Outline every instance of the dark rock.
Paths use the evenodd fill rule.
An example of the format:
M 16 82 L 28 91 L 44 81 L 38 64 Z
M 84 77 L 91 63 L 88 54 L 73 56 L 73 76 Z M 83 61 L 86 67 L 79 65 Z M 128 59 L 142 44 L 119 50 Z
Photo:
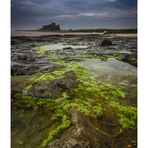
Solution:
M 106 133 L 106 129 L 102 129 L 100 126 L 100 123 L 102 119 L 100 117 L 100 120 L 94 119 L 92 117 L 88 116 L 81 112 L 73 108 L 71 108 L 69 112 L 69 116 L 71 117 L 71 124 L 72 126 L 68 129 L 63 132 L 57 139 L 48 144 L 48 148 L 111 148 L 126 147 L 131 141 L 130 137 L 128 140 L 127 135 L 129 135 L 130 134 L 125 134 L 125 135 L 121 132 L 118 133 L 120 134 L 114 135 L 115 134 L 111 135 Z M 99 124 L 99 127 L 97 126 L 96 125 L 93 120 Z M 106 125 L 110 126 L 110 121 L 109 124 L 106 120 Z M 102 117 L 106 117 L 106 115 L 102 115 Z M 120 140 L 120 143 L 119 140 L 118 142 L 119 138 Z M 115 131 L 114 131 L 115 133 L 117 132 Z M 125 139 L 123 140 L 121 140 L 121 139 Z
M 78 140 L 73 138 L 69 138 L 68 140 L 62 140 L 62 141 L 58 139 L 53 142 L 47 146 L 49 147 L 47 148 L 90 148 L 90 146 L 89 142 L 86 142 Z
M 31 75 L 36 73 L 39 69 L 39 67 L 35 65 L 12 65 L 11 68 L 11 74 L 12 76 L 27 75 Z
M 137 55 L 135 54 L 126 54 L 126 56 L 125 54 L 121 60 L 130 64 L 134 66 L 137 66 Z
M 63 50 L 73 50 L 73 48 L 71 47 L 64 47 Z
M 14 95 L 17 93 L 22 93 L 22 90 L 29 85 L 30 79 L 30 77 L 26 76 L 19 76 L 15 77 L 17 76 L 12 76 L 11 79 L 11 97 L 14 98 Z
M 15 56 L 11 59 L 14 61 L 20 62 L 23 63 L 34 62 L 35 60 L 35 58 L 33 56 L 29 55 L 20 54 Z
M 100 140 L 98 136 L 98 132 L 94 129 L 88 125 L 89 119 L 90 118 L 83 113 L 74 109 L 75 108 L 71 108 L 69 112 L 71 118 L 72 124 L 73 126 L 64 132 L 62 136 L 59 138 L 50 143 L 49 142 L 48 148 L 100 148 Z
M 100 46 L 111 46 L 112 45 L 112 41 L 108 39 L 104 39 L 100 44 Z
M 70 91 L 71 88 L 74 88 L 78 86 L 78 84 L 75 74 L 71 71 L 65 73 L 63 78 L 61 78 L 53 80 L 46 80 L 33 84 L 31 88 L 29 89 L 25 89 L 23 92 L 24 95 L 34 96 L 40 98 L 58 98 L 62 97 L 62 93 L 66 91 L 66 92 Z
M 18 65 L 12 65 L 11 68 L 11 75 L 13 76 L 22 75 L 22 73 L 21 69 L 25 67 L 26 66 Z

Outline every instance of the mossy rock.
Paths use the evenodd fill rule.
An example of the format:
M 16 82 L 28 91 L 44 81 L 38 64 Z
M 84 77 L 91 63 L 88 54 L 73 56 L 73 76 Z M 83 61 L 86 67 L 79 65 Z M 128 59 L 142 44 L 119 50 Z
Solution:
M 79 87 L 78 86 L 78 84 L 76 76 L 74 73 L 75 72 L 70 71 L 68 72 L 67 72 L 62 76 L 64 77 L 57 79 L 59 78 L 52 80 L 45 80 L 33 83 L 30 87 L 23 90 L 23 95 L 29 96 L 33 96 L 39 98 L 58 98 L 62 97 L 63 92 L 68 92 L 73 88 Z

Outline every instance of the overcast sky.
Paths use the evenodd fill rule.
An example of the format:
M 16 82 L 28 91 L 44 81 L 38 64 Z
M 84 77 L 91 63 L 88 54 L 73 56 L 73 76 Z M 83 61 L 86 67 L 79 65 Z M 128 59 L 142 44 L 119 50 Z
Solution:
M 11 11 L 12 25 L 12 29 L 35 29 L 41 27 L 41 26 L 49 23 L 49 22 L 53 21 L 60 24 L 62 29 L 66 29 L 73 28 L 71 29 L 84 28 L 136 28 L 137 26 L 137 0 L 11 0 Z

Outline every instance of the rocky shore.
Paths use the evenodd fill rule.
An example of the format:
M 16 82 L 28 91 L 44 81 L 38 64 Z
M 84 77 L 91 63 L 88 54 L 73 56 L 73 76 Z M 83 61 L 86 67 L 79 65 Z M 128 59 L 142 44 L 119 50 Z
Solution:
M 12 134 L 12 148 L 32 148 L 36 147 L 47 148 L 109 148 L 137 148 L 137 143 L 137 71 L 137 38 L 134 36 L 117 36 L 109 34 L 104 35 L 98 34 L 87 34 L 83 35 L 79 34 L 69 34 L 61 35 L 30 36 L 16 36 L 11 38 L 11 98 L 12 114 L 11 118 Z

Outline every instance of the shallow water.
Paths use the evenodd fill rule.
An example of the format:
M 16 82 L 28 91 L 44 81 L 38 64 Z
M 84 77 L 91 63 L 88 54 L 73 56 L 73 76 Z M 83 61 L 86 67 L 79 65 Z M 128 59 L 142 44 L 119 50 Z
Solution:
M 54 44 L 42 46 L 43 49 L 47 51 L 56 50 L 67 48 L 78 49 L 85 49 L 89 47 L 87 46 L 77 46 L 71 45 L 67 45 L 60 43 L 56 44 Z
M 126 54 L 132 54 L 132 52 L 127 50 L 122 50 L 120 51 L 119 52 L 119 53 Z
M 131 82 L 135 83 L 136 81 L 137 73 L 136 75 L 137 69 L 137 68 L 127 63 L 125 63 L 121 61 L 117 60 L 113 58 L 111 58 L 106 61 L 102 61 L 97 59 L 92 59 L 86 60 L 81 62 L 81 65 L 87 67 L 89 71 L 93 74 L 95 74 L 97 78 L 102 81 L 107 81 L 124 82 Z
M 12 135 L 11 133 L 12 139 L 12 148 L 29 148 L 40 147 L 40 146 L 43 141 L 47 136 L 49 132 L 53 127 L 58 125 L 60 123 L 53 122 L 50 120 L 51 116 L 51 109 L 52 107 L 50 105 L 46 107 L 47 106 L 34 108 L 28 103 L 30 102 L 26 103 L 22 100 L 16 100 L 13 102 L 12 109 L 13 109 L 12 114 L 11 126 L 12 130 Z

